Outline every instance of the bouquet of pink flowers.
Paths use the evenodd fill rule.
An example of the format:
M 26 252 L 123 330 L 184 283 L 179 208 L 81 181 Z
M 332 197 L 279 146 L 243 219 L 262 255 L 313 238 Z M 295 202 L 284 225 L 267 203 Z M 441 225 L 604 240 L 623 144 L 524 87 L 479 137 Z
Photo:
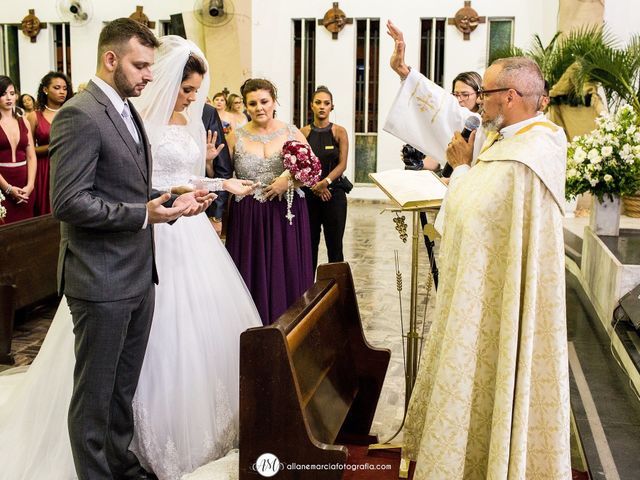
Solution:
M 315 155 L 309 146 L 296 140 L 289 140 L 283 146 L 283 161 L 285 169 L 289 170 L 292 177 L 309 187 L 313 187 L 320 179 L 322 168 L 319 160 Z

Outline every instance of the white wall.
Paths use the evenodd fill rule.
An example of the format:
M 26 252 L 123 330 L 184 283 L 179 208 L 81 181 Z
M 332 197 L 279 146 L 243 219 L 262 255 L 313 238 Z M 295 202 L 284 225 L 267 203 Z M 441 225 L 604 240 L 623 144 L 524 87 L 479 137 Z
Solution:
M 640 33 L 640 5 L 638 0 L 606 0 L 604 6 L 604 17 L 605 23 L 609 28 L 621 42 L 626 43 L 632 35 Z
M 381 130 L 399 84 L 398 78 L 387 65 L 393 49 L 393 43 L 386 33 L 385 22 L 390 19 L 404 31 L 407 48 L 407 62 L 416 67 L 419 63 L 420 18 L 429 17 L 451 18 L 463 3 L 459 0 L 422 1 L 408 0 L 396 0 L 391 7 L 387 0 L 341 0 L 339 7 L 351 18 L 380 18 L 382 30 L 380 48 L 378 170 L 400 167 L 399 154 L 402 142 Z M 291 119 L 292 64 L 292 18 L 322 18 L 332 2 L 312 0 L 302 2 L 287 0 L 253 0 L 253 76 L 266 76 L 278 86 L 281 105 L 278 110 L 279 117 Z M 353 179 L 355 68 L 355 25 L 347 25 L 336 40 L 321 26 L 317 27 L 316 62 L 316 84 L 324 84 L 332 90 L 337 107 L 332 120 L 348 129 L 352 145 L 347 173 Z M 472 5 L 482 17 L 515 17 L 514 44 L 528 48 L 534 34 L 538 33 L 546 43 L 555 34 L 558 0 L 513 0 L 506 2 L 495 0 L 473 0 Z M 470 70 L 485 71 L 488 30 L 485 24 L 479 26 L 466 42 L 454 26 L 447 26 L 445 41 L 445 88 L 460 71 Z

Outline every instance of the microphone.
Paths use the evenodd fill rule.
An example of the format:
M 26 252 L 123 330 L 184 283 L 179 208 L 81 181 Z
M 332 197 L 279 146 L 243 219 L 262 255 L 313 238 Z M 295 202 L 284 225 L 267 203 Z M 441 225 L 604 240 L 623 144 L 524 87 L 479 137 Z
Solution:
M 481 121 L 477 116 L 469 116 L 466 120 L 461 135 L 468 142 L 471 133 L 479 128 Z M 447 178 L 451 176 L 453 169 L 449 163 L 446 163 L 442 171 L 441 176 Z

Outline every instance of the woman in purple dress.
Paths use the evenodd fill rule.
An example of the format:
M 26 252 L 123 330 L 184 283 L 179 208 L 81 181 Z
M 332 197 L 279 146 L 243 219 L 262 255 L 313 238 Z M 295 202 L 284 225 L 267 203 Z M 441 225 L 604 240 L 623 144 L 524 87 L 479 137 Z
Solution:
M 276 90 L 271 82 L 261 79 L 249 79 L 243 86 L 242 93 L 251 121 L 227 136 L 229 147 L 233 153 L 235 173 L 238 178 L 250 180 L 261 183 L 252 196 L 236 197 L 231 203 L 226 245 L 229 252 L 249 289 L 264 324 L 271 324 L 313 284 L 313 271 L 309 224 L 306 202 L 298 182 L 293 180 L 283 164 L 282 147 L 287 140 L 295 140 L 307 144 L 306 139 L 296 127 L 275 119 Z M 287 196 L 292 197 L 291 212 L 293 216 L 290 222 L 287 209 Z

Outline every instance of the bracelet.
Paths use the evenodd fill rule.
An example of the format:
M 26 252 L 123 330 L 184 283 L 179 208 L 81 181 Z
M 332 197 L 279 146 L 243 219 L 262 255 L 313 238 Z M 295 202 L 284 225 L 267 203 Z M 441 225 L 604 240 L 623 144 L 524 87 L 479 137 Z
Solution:
M 328 186 L 332 184 L 332 181 L 330 177 L 328 176 L 326 177 L 325 178 L 326 183 L 327 181 Z
M 13 189 L 13 187 L 14 186 L 10 185 L 6 188 L 5 193 L 6 195 L 10 195 Z
M 218 217 L 213 216 L 215 217 L 210 217 L 214 224 L 215 223 L 221 223 L 222 221 L 222 219 Z

